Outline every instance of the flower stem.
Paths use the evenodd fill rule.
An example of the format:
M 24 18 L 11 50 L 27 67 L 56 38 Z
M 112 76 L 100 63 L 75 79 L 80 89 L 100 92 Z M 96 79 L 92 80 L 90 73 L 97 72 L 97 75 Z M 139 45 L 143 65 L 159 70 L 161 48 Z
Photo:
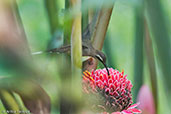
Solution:
M 45 4 L 48 16 L 49 20 L 50 28 L 52 36 L 57 29 L 59 25 L 58 18 L 58 9 L 56 5 L 56 0 L 45 0 Z
M 158 91 L 157 82 L 156 67 L 154 58 L 154 54 L 152 46 L 153 46 L 152 43 L 149 32 L 146 22 L 145 23 L 145 46 L 148 64 L 150 73 L 150 76 L 152 88 L 152 92 L 154 97 L 155 108 L 156 112 L 155 110 L 156 114 L 157 114 L 157 110 L 158 108 L 157 109 L 158 104 L 157 106 L 158 102 L 158 94 L 157 89 Z
M 169 96 L 170 96 L 171 92 L 170 90 L 171 86 L 170 79 L 171 81 L 171 75 L 170 77 L 171 72 L 170 67 L 171 69 L 171 55 L 170 51 L 171 47 L 170 39 L 167 27 L 168 24 L 169 26 L 169 21 L 165 21 L 162 9 L 160 2 L 160 0 L 144 0 L 146 1 L 147 15 L 149 19 L 148 19 L 149 21 L 148 22 L 150 25 L 152 35 L 154 38 L 155 43 L 157 48 L 156 49 L 158 53 L 158 58 L 160 67 L 163 73 L 163 78 L 165 82 L 164 84 L 165 86 L 165 90 L 168 96 L 169 105 L 170 100 L 171 100 Z
M 134 59 L 134 86 L 135 84 L 134 89 L 134 101 L 136 101 L 136 99 L 138 92 L 141 87 L 143 83 L 143 46 L 144 30 L 144 21 L 143 8 L 141 5 L 141 8 L 137 7 L 135 9 L 135 45 L 134 50 L 135 48 L 134 54 L 135 52 Z
M 72 113 L 76 113 L 78 111 L 77 107 L 81 100 L 82 93 L 81 88 L 81 76 L 82 60 L 82 41 L 81 24 L 81 0 L 69 0 L 71 1 L 71 5 L 73 8 L 77 8 L 77 12 L 78 11 L 75 15 L 73 15 L 72 27 L 71 36 L 71 59 L 72 75 L 72 86 L 71 88 L 73 96 L 74 102 L 72 102 Z

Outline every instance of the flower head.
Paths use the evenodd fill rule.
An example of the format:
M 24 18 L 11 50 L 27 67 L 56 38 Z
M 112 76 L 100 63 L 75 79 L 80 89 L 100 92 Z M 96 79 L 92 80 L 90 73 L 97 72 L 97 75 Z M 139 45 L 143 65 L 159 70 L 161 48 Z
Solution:
M 114 112 L 111 114 L 131 114 L 138 113 L 142 113 L 141 110 L 140 110 L 136 108 L 139 104 L 139 103 L 135 104 L 134 104 L 128 107 L 127 109 L 120 112 Z
M 110 77 L 109 75 L 107 75 L 106 69 L 99 69 L 91 72 L 85 71 L 83 77 L 83 89 L 85 93 L 86 96 L 87 94 L 89 98 L 92 98 L 89 101 L 93 108 L 99 111 L 108 112 L 115 112 L 115 114 L 119 112 L 122 112 L 128 114 L 133 114 L 133 109 L 135 109 L 136 108 L 130 109 L 132 102 L 132 96 L 131 92 L 132 86 L 131 81 L 127 79 L 127 75 L 124 75 L 124 71 L 120 72 L 119 71 L 112 68 L 109 68 Z M 129 110 L 131 110 L 128 112 L 132 112 L 132 113 L 127 113 L 125 112 Z

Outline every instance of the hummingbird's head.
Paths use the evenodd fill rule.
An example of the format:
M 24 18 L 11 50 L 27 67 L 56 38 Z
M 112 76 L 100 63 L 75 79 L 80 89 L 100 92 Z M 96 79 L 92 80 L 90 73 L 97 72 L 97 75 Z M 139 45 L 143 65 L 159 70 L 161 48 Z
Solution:
M 103 64 L 107 71 L 108 75 L 110 75 L 109 72 L 109 71 L 106 64 L 106 57 L 104 53 L 98 50 L 96 50 L 95 58 L 96 58 Z
M 98 50 L 96 50 L 96 52 L 95 57 L 104 64 L 106 64 L 106 57 L 104 53 Z

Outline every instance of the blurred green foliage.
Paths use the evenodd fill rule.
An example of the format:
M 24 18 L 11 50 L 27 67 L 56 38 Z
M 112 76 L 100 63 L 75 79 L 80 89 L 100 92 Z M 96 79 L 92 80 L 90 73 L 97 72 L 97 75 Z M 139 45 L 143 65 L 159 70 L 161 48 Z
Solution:
M 107 40 L 108 40 L 104 47 L 107 45 L 110 46 L 110 51 L 106 52 L 109 59 L 115 59 L 113 60 L 108 60 L 111 61 L 110 66 L 119 70 L 121 72 L 123 68 L 126 74 L 128 74 L 128 78 L 133 82 L 134 78 L 134 73 L 137 71 L 134 71 L 134 66 L 139 64 L 134 64 L 134 60 L 135 52 L 134 54 L 136 40 L 135 42 L 136 22 L 135 11 L 139 4 L 137 0 L 130 0 L 120 1 L 116 1 L 110 23 L 109 24 Z M 19 10 L 24 27 L 31 52 L 46 50 L 48 44 L 52 37 L 50 32 L 50 28 L 47 15 L 46 9 L 43 0 L 16 0 L 19 6 Z M 34 61 L 42 74 L 47 74 L 39 80 L 51 98 L 52 106 L 52 114 L 56 114 L 60 111 L 55 107 L 59 107 L 57 103 L 59 100 L 59 95 L 58 91 L 60 87 L 61 82 L 60 75 L 60 70 L 61 65 L 65 60 L 62 59 L 63 56 L 55 55 L 50 57 L 45 54 L 43 55 L 37 55 L 33 57 Z M 158 109 L 159 113 L 157 114 L 171 114 L 167 104 L 167 100 L 162 80 L 163 80 L 162 72 L 157 60 L 156 61 L 157 52 L 156 45 L 153 45 L 154 49 L 155 59 L 157 71 L 157 75 L 159 87 L 158 86 L 159 98 L 159 105 Z M 160 0 L 163 11 L 164 18 L 168 28 L 167 31 L 169 34 L 169 40 L 171 43 L 171 2 L 168 0 Z M 68 20 L 70 15 L 67 16 L 63 12 L 64 5 L 64 0 L 59 0 L 57 3 L 58 8 L 60 9 L 58 14 L 60 23 L 63 23 Z M 146 58 L 143 58 L 144 69 L 143 71 L 144 83 L 150 85 L 149 76 L 149 72 Z M 0 101 L 0 110 L 4 110 L 4 109 Z M 85 10 L 88 6 L 88 3 L 85 3 Z M 1 74 L 4 72 L 0 70 Z M 66 16 L 64 19 L 64 15 Z M 146 17 L 146 11 L 145 14 Z M 63 69 L 66 70 L 68 69 Z M 134 92 L 134 87 L 133 90 Z

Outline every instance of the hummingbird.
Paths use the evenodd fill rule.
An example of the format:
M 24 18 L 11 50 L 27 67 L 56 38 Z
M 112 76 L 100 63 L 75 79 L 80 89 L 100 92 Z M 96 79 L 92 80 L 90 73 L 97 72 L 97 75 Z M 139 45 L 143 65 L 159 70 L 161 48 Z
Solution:
M 91 43 L 86 42 L 82 41 L 82 56 L 90 56 L 96 59 L 97 59 L 103 64 L 107 71 L 107 72 L 109 76 L 109 72 L 106 64 L 106 57 L 104 53 L 94 48 Z M 59 48 L 50 49 L 44 52 L 51 53 L 70 53 L 71 49 L 71 45 L 67 45 L 63 46 Z
M 107 71 L 108 75 L 110 75 L 109 72 L 109 71 L 106 64 L 106 58 L 105 54 L 101 51 L 94 48 L 91 41 L 91 38 L 95 30 L 95 28 L 97 21 L 98 15 L 98 11 L 97 11 L 91 23 L 87 25 L 87 26 L 82 35 L 82 56 L 89 56 L 94 58 L 98 60 L 103 64 Z M 71 45 L 69 44 L 67 45 L 65 45 L 59 48 L 57 48 L 49 49 L 45 51 L 44 52 L 51 53 L 70 53 L 71 49 Z M 39 54 L 44 53 L 42 52 L 44 51 L 42 51 L 33 53 L 31 54 Z

